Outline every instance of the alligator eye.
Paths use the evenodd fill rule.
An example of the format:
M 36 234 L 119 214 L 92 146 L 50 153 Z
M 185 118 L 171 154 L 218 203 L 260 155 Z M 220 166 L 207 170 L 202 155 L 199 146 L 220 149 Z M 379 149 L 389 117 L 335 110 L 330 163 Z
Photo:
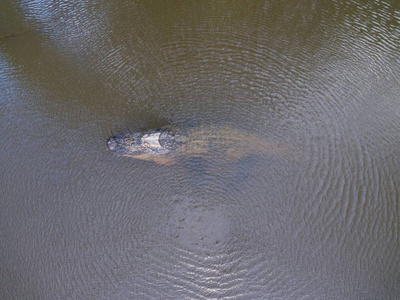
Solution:
M 133 145 L 134 143 L 134 139 L 130 138 L 125 138 L 124 143 L 126 144 Z

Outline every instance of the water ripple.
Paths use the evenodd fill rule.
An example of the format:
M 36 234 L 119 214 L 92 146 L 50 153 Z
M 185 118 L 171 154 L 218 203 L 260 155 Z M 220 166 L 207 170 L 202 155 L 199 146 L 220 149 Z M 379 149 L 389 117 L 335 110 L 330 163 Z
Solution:
M 120 4 L 97 4 L 86 1 L 22 1 L 21 7 L 35 32 L 18 41 L 2 41 L 0 80 L 3 131 L 1 193 L 5 200 L 0 220 L 6 241 L 3 246 L 6 289 L 17 298 L 56 298 L 125 299 L 135 297 L 140 299 L 213 298 L 251 299 L 280 298 L 361 298 L 397 294 L 399 217 L 399 89 L 398 11 L 387 1 L 372 4 L 306 1 L 294 5 L 280 1 L 231 3 L 213 2 L 124 2 Z M 239 161 L 229 162 L 223 157 L 193 157 L 170 167 L 111 155 L 105 148 L 106 138 L 116 133 L 187 121 L 193 126 L 209 124 L 226 125 L 248 132 L 258 138 L 285 145 L 293 150 L 286 156 L 250 154 Z

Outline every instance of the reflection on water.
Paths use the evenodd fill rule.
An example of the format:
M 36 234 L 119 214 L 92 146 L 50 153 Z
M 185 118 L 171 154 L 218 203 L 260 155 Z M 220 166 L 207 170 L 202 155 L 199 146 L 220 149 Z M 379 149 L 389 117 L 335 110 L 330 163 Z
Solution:
M 400 174 L 398 166 L 400 78 L 399 68 L 400 8 L 396 1 L 217 1 L 121 1 L 117 3 L 85 1 L 25 1 L 0 3 L 0 124 L 3 134 L 0 146 L 2 173 L 0 177 L 0 239 L 2 299 L 47 299 L 62 298 L 85 299 L 199 299 L 232 298 L 236 299 L 361 298 L 395 299 L 400 292 L 399 228 Z M 296 150 L 291 157 L 252 154 L 236 162 L 214 161 L 204 157 L 190 159 L 172 166 L 164 166 L 111 155 L 106 148 L 106 138 L 121 132 L 160 127 L 172 123 L 188 126 L 227 125 Z

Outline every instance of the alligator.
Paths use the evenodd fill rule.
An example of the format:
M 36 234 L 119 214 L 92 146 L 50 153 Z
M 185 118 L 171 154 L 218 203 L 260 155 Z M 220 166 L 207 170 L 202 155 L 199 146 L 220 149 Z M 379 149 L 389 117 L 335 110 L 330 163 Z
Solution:
M 200 157 L 205 158 L 211 156 L 223 158 L 225 160 L 239 160 L 250 154 L 265 154 L 279 156 L 285 156 L 291 152 L 289 148 L 280 143 L 267 141 L 261 138 L 230 127 L 220 126 L 211 126 L 188 128 L 181 128 L 173 126 L 168 126 L 146 131 L 118 134 L 108 139 L 107 144 L 108 149 L 116 155 L 129 157 L 140 160 L 149 161 L 165 165 L 171 165 L 185 158 L 192 157 Z

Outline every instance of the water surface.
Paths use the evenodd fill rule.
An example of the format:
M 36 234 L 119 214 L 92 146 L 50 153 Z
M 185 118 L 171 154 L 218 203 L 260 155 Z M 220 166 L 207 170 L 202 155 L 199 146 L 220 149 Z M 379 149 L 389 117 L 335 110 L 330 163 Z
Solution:
M 400 138 L 400 5 L 395 1 L 178 1 L 97 1 L 22 1 L 0 3 L 0 126 L 2 130 L 0 190 L 0 299 L 395 299 L 400 293 L 400 191 L 399 146 Z M 121 132 L 153 128 L 169 124 L 188 126 L 229 126 L 265 140 L 282 144 L 293 150 L 292 155 L 284 157 L 252 154 L 236 162 L 197 157 L 169 167 L 115 156 L 106 149 L 106 138 Z

